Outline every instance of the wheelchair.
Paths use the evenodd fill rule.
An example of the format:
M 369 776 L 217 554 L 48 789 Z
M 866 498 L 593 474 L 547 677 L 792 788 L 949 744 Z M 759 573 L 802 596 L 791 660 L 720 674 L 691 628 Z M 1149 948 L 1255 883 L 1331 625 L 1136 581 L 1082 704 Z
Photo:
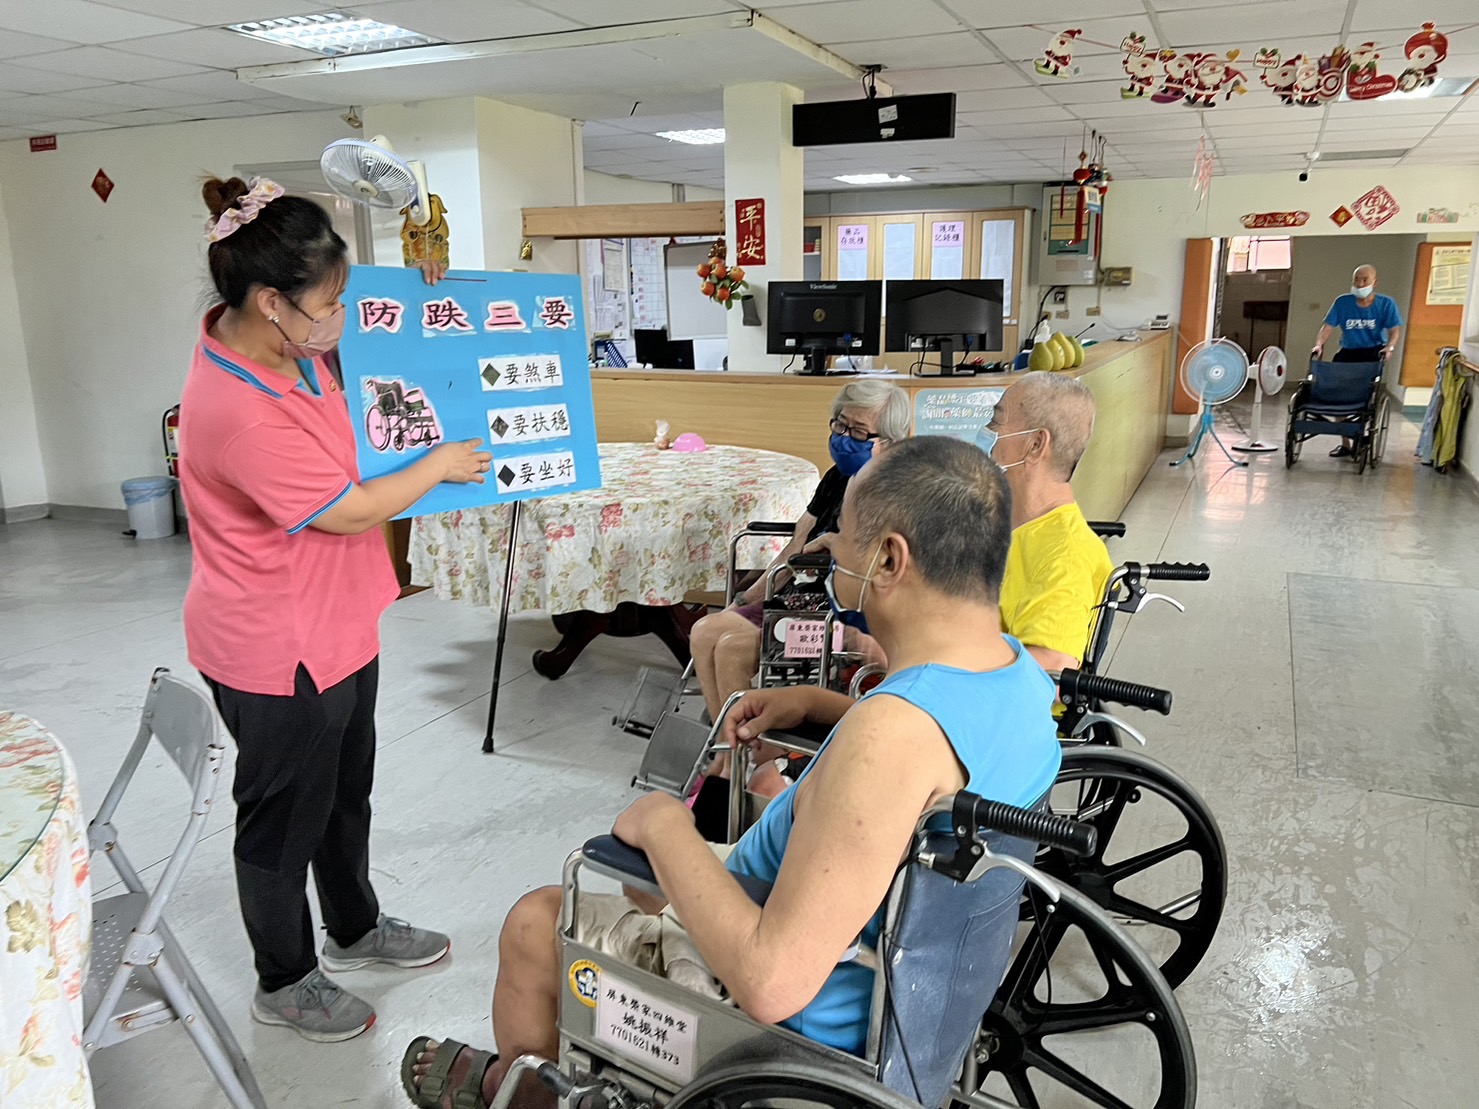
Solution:
M 974 1107 L 1041 1106 L 1060 1087 L 1084 1104 L 1188 1109 L 1196 1103 L 1196 1067 L 1191 1035 L 1171 989 L 1135 941 L 1083 895 L 1039 872 L 1029 863 L 1039 843 L 1074 855 L 1094 850 L 1095 830 L 1045 813 L 1016 808 L 960 792 L 925 814 L 888 893 L 878 948 L 855 955 L 874 974 L 865 1052 L 856 1056 L 813 1042 L 780 1026 L 758 1024 L 734 1006 L 691 993 L 660 977 L 614 961 L 576 939 L 574 924 L 583 873 L 595 874 L 662 896 L 645 856 L 608 835 L 592 839 L 566 861 L 559 938 L 564 975 L 559 1008 L 560 1060 L 525 1055 L 514 1062 L 493 1104 L 508 1109 L 522 1077 L 532 1073 L 566 1105 L 612 1109 L 786 1107 L 917 1109 L 949 1104 Z M 1078 977 L 1061 969 L 1048 986 L 1047 960 L 1069 946 L 1070 937 L 1086 946 Z M 1025 888 L 1049 925 L 1020 935 L 1016 909 Z M 1092 1078 L 1082 1071 L 1074 1043 L 1091 1044 L 1115 1073 Z M 770 887 L 746 878 L 746 893 L 763 906 Z
M 1310 377 L 1297 388 L 1289 404 L 1285 443 L 1285 465 L 1289 469 L 1298 461 L 1304 441 L 1322 435 L 1337 435 L 1353 440 L 1358 474 L 1379 464 L 1384 454 L 1390 416 L 1390 400 L 1383 385 L 1385 359 L 1368 362 L 1323 362 L 1310 359 Z
M 399 453 L 409 446 L 433 446 L 442 440 L 442 431 L 433 408 L 420 388 L 405 389 L 400 381 L 383 382 L 371 379 L 366 381 L 366 388 L 375 393 L 375 400 L 366 413 L 366 434 L 371 445 L 377 450 L 392 448 Z

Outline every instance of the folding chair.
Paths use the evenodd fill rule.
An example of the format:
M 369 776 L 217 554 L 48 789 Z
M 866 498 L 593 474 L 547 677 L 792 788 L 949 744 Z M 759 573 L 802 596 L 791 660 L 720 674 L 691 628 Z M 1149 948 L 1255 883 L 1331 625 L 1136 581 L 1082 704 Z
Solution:
M 162 913 L 203 833 L 221 770 L 224 748 L 218 737 L 215 712 L 204 695 L 160 668 L 152 676 L 138 734 L 88 831 L 91 851 L 104 851 L 128 893 L 93 901 L 93 959 L 84 988 L 84 1050 L 89 1053 L 180 1021 L 235 1109 L 266 1109 L 267 1105 L 239 1044 L 164 920 Z M 122 848 L 111 820 L 152 738 L 157 739 L 192 787 L 193 795 L 188 822 L 153 892 L 147 890 Z

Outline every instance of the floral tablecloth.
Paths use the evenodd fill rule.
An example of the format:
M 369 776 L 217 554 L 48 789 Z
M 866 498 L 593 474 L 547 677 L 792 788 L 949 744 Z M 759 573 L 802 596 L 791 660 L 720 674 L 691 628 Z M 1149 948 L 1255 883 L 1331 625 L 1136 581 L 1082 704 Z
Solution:
M 59 742 L 30 717 L 0 711 L 0 1103 L 7 1109 L 51 1109 L 94 1105 L 91 1082 L 80 1038 L 84 1027 L 82 992 L 90 943 L 91 905 L 86 823 L 81 811 L 75 768 Z
M 788 455 L 732 446 L 712 446 L 699 454 L 657 450 L 652 444 L 617 443 L 600 445 L 604 488 L 531 500 L 524 505 L 510 612 L 611 612 L 622 602 L 674 606 L 693 590 L 723 590 L 727 574 L 729 536 L 752 520 L 793 521 L 803 513 L 820 478 L 814 464 Z M 438 597 L 493 608 L 500 603 L 507 544 L 507 505 L 416 518 L 409 550 L 413 582 L 431 586 Z

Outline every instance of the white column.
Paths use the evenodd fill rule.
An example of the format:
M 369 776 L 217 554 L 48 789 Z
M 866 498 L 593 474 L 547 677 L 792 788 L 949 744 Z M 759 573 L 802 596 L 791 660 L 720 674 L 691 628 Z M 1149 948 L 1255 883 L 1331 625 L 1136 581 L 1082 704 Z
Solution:
M 735 201 L 762 197 L 765 203 L 766 266 L 746 267 L 751 293 L 755 296 L 763 326 L 743 327 L 741 309 L 737 307 L 727 313 L 729 368 L 735 371 L 779 370 L 785 364 L 779 356 L 766 356 L 766 289 L 769 281 L 802 279 L 804 153 L 791 144 L 792 106 L 803 100 L 800 89 L 780 83 L 756 83 L 726 87 L 724 91 L 726 237 L 732 259 L 735 248 Z
M 579 127 L 568 119 L 480 97 L 476 101 L 477 138 L 485 264 L 491 270 L 526 269 L 533 272 L 577 274 L 578 243 L 573 240 L 535 239 L 533 259 L 521 260 L 522 208 L 578 204 L 583 190 L 583 150 Z

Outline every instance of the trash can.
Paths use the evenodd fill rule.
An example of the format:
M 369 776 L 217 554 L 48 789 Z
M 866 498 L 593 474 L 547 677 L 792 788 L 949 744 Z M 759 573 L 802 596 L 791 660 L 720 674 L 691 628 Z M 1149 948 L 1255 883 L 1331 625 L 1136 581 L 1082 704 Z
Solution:
M 145 477 L 126 480 L 122 484 L 122 491 L 127 508 L 130 528 L 136 539 L 154 539 L 172 536 L 176 533 L 173 492 L 176 483 L 173 477 Z

